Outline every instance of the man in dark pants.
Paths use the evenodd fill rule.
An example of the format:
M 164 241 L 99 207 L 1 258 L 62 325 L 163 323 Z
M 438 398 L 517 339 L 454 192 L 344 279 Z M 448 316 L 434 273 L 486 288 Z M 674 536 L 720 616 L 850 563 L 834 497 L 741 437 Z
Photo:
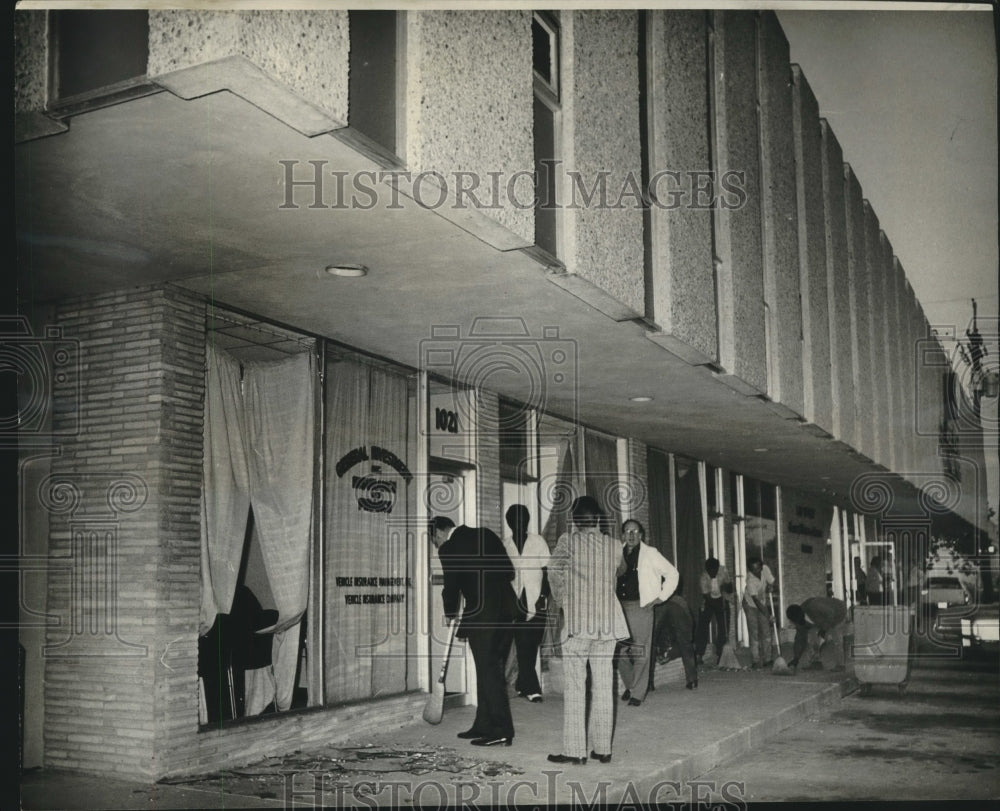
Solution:
M 460 625 L 456 635 L 459 639 L 467 639 L 473 656 L 477 677 L 477 710 L 473 727 L 457 736 L 470 739 L 475 746 L 510 745 L 515 735 L 504 674 L 505 663 L 511 646 L 516 600 L 511 585 L 514 569 L 500 538 L 487 528 L 456 527 L 451 519 L 439 515 L 431 521 L 431 536 L 443 568 L 444 584 L 442 595 L 445 614 L 450 620 L 458 617 L 463 597 L 464 608 Z
M 679 580 L 679 586 L 667 601 L 655 607 L 653 646 L 654 653 L 662 651 L 662 657 L 666 658 L 669 647 L 674 646 L 681 657 L 685 672 L 686 688 L 690 690 L 696 689 L 698 685 L 698 677 L 693 639 L 694 631 L 694 619 L 686 600 L 680 593 L 682 585 Z M 653 689 L 655 667 L 658 656 L 651 660 L 649 679 L 649 690 Z
M 528 509 L 522 503 L 509 506 L 505 516 L 510 532 L 503 540 L 516 574 L 512 584 L 517 601 L 517 611 L 513 627 L 513 638 L 516 651 L 518 672 L 515 686 L 518 694 L 534 703 L 542 702 L 541 688 L 536 668 L 536 662 L 546 623 L 545 611 L 549 589 L 546 569 L 550 556 L 548 545 L 542 536 L 528 531 L 530 516 Z

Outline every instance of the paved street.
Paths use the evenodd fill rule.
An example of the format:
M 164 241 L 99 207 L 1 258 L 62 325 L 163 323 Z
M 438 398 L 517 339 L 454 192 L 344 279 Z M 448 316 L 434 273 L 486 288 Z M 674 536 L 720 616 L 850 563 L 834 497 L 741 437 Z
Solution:
M 997 659 L 964 661 L 917 656 L 914 661 L 909 687 L 902 697 L 892 686 L 874 685 L 870 696 L 850 695 L 834 710 L 819 714 L 760 744 L 756 752 L 748 753 L 701 776 L 698 781 L 743 782 L 746 801 L 921 800 L 983 800 L 1000 798 L 1000 684 Z

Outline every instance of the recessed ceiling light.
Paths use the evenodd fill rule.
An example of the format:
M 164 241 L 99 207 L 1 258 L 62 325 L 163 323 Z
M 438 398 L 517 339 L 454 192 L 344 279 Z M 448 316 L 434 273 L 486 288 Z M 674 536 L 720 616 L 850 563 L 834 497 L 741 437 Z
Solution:
M 768 448 L 761 447 L 759 448 L 753 448 L 754 452 L 762 453 L 768 451 Z
M 368 272 L 368 267 L 362 264 L 352 263 L 342 263 L 325 266 L 326 272 L 336 276 L 354 278 L 366 276 Z
M 628 399 L 632 402 L 641 403 L 651 402 L 654 398 L 650 396 L 642 395 L 637 396 L 633 396 Z

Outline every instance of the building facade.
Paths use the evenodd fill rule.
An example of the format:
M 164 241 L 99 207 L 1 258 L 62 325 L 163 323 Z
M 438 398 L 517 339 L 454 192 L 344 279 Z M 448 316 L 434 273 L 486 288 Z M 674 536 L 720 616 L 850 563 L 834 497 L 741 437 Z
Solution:
M 616 521 L 635 516 L 682 573 L 692 599 L 705 557 L 715 554 L 743 581 L 748 556 L 761 555 L 777 577 L 780 608 L 819 593 L 854 599 L 854 559 L 881 554 L 898 577 L 935 533 L 976 540 L 986 524 L 981 429 L 873 211 L 771 13 L 680 11 L 185 11 L 83 12 L 27 10 L 16 14 L 16 203 L 20 299 L 7 336 L 25 370 L 19 425 L 22 613 L 26 764 L 157 777 L 213 769 L 419 717 L 444 642 L 436 561 L 425 520 L 441 513 L 500 532 L 508 505 L 527 504 L 535 529 L 554 545 L 575 494 L 593 494 Z M 240 604 L 264 661 L 237 660 L 225 640 Z M 447 685 L 458 702 L 475 695 L 475 672 L 458 651 Z M 558 689 L 558 661 L 543 661 L 548 689 Z

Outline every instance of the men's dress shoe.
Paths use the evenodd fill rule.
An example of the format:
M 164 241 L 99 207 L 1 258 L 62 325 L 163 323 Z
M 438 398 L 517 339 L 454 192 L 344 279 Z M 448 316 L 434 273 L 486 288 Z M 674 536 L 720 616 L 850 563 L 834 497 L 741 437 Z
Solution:
M 698 683 L 697 679 L 692 681 L 688 681 L 686 684 L 686 689 L 692 690 L 698 687 Z
M 461 739 L 475 739 L 484 737 L 484 733 L 474 729 L 470 729 L 465 731 L 464 731 L 457 734 L 457 737 Z
M 634 698 L 630 698 L 627 705 L 636 707 L 641 705 L 641 700 Z
M 622 701 L 628 701 L 630 700 L 631 696 L 630 690 L 626 689 L 622 695 L 621 698 Z
M 541 703 L 543 700 L 543 696 L 539 693 L 533 693 L 526 696 L 527 700 L 533 703 Z
M 591 758 L 600 762 L 606 764 L 611 762 L 611 754 L 599 754 L 594 751 L 591 751 L 590 756 Z
M 574 757 L 561 754 L 550 754 L 546 757 L 549 762 L 565 764 L 582 765 L 586 764 L 586 757 Z
M 482 737 L 472 740 L 471 743 L 474 746 L 512 746 L 513 736 L 493 736 L 491 737 Z

